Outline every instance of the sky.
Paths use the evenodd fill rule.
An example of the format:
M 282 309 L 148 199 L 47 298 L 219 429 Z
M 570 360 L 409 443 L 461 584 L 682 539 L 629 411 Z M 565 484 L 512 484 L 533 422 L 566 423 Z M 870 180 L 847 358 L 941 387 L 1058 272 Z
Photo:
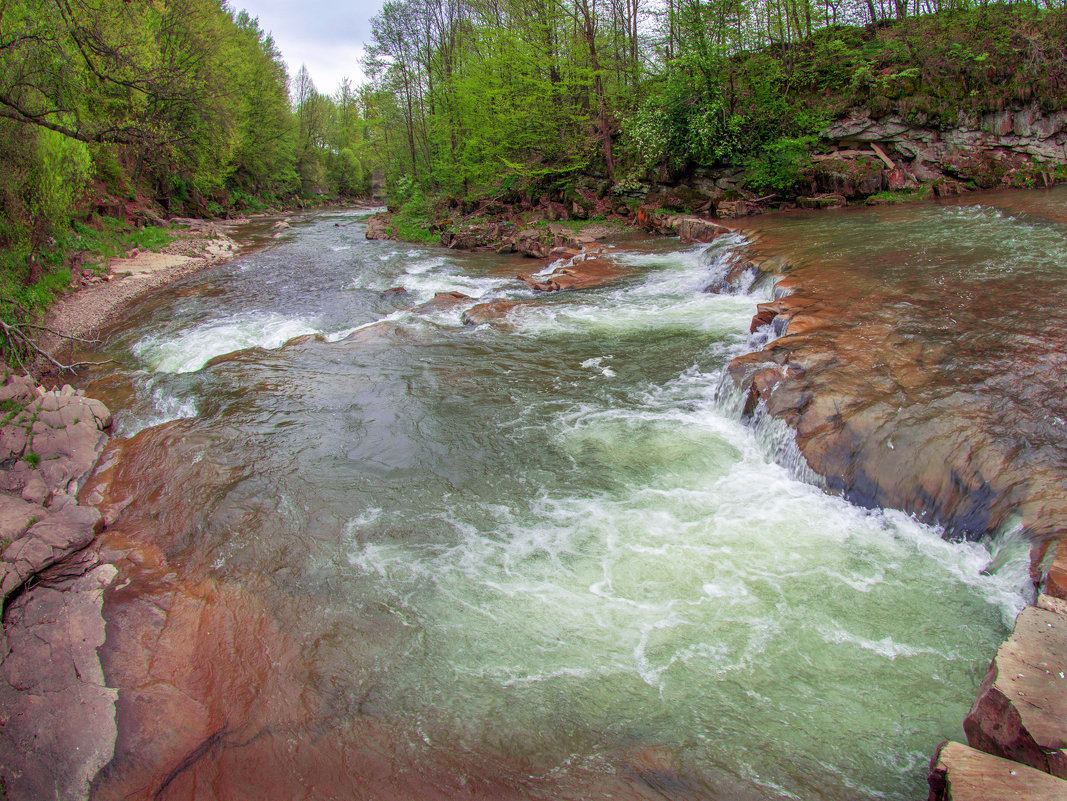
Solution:
M 290 77 L 296 76 L 302 64 L 306 65 L 317 90 L 323 94 L 334 94 L 345 76 L 359 84 L 364 78 L 358 62 L 370 37 L 370 19 L 379 12 L 384 0 L 307 0 L 230 0 L 229 6 L 236 11 L 243 8 L 250 16 L 258 18 L 261 28 L 272 35 L 287 64 Z

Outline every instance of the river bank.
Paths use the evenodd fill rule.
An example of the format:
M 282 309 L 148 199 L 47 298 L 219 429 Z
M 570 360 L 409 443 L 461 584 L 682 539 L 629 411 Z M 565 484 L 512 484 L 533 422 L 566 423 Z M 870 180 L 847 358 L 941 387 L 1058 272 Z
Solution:
M 109 621 L 108 643 L 100 652 L 105 657 L 105 674 L 108 687 L 118 688 L 120 714 L 114 717 L 128 734 L 134 721 L 147 725 L 163 714 L 169 721 L 182 721 L 166 735 L 167 754 L 192 755 L 192 761 L 175 762 L 169 756 L 160 761 L 145 755 L 149 752 L 132 752 L 125 746 L 126 762 L 116 763 L 108 775 L 98 778 L 98 786 L 130 789 L 141 786 L 147 792 L 169 788 L 181 798 L 181 788 L 213 772 L 216 752 L 222 760 L 238 760 L 242 764 L 276 758 L 275 746 L 281 747 L 283 738 L 295 737 L 301 742 L 308 731 L 327 732 L 325 749 L 317 747 L 315 756 L 297 745 L 303 764 L 329 765 L 333 748 L 344 750 L 344 743 L 359 742 L 362 752 L 370 738 L 390 742 L 390 733 L 379 718 L 382 702 L 374 695 L 360 701 L 358 717 L 373 728 L 357 734 L 337 734 L 339 714 L 342 720 L 356 713 L 343 704 L 336 708 L 335 694 L 309 682 L 302 653 L 319 640 L 303 641 L 304 634 L 284 628 L 284 620 L 292 614 L 302 621 L 300 629 L 313 627 L 314 615 L 307 615 L 307 609 L 315 608 L 302 588 L 315 587 L 321 559 L 337 546 L 327 541 L 324 555 L 317 541 L 328 532 L 348 525 L 343 520 L 334 525 L 331 519 L 322 520 L 320 510 L 279 541 L 287 555 L 282 566 L 274 568 L 284 570 L 283 595 L 268 602 L 272 596 L 264 594 L 264 579 L 245 580 L 240 567 L 260 546 L 241 545 L 241 533 L 261 517 L 256 510 L 262 502 L 246 500 L 264 495 L 260 483 L 270 476 L 271 486 L 278 486 L 284 495 L 295 476 L 310 474 L 314 484 L 328 484 L 353 461 L 359 470 L 342 484 L 345 498 L 353 494 L 351 482 L 376 473 L 376 464 L 383 452 L 372 437 L 363 445 L 361 439 L 343 435 L 350 450 L 341 464 L 327 447 L 313 438 L 309 456 L 294 468 L 277 439 L 299 427 L 271 427 L 269 448 L 258 450 L 252 456 L 229 454 L 233 446 L 221 438 L 221 431 L 205 428 L 195 420 L 177 420 L 115 444 L 87 491 L 104 512 L 106 530 L 104 543 L 93 549 L 122 573 L 121 585 L 104 594 L 108 605 L 103 617 Z M 521 293 L 513 299 L 523 304 L 487 307 L 494 295 L 486 294 L 487 286 L 503 286 L 514 265 L 523 264 L 515 259 L 490 267 L 488 262 L 483 266 L 489 273 L 455 274 L 446 270 L 439 278 L 443 283 L 427 283 L 441 260 L 412 251 L 396 253 L 388 248 L 375 248 L 368 256 L 368 265 L 383 263 L 379 259 L 400 259 L 405 264 L 399 284 L 391 272 L 354 295 L 341 260 L 354 244 L 344 239 L 324 238 L 342 230 L 334 222 L 324 221 L 314 229 L 309 255 L 316 260 L 333 259 L 340 269 L 328 279 L 315 281 L 326 286 L 326 297 L 339 296 L 344 308 L 336 324 L 345 330 L 351 326 L 353 303 L 367 303 L 375 310 L 376 322 L 339 339 L 328 323 L 317 323 L 331 338 L 312 332 L 284 342 L 288 337 L 258 341 L 271 350 L 255 347 L 215 358 L 221 351 L 206 350 L 199 360 L 179 370 L 199 370 L 208 360 L 211 364 L 203 369 L 203 378 L 211 382 L 210 392 L 197 401 L 202 411 L 192 414 L 208 419 L 216 413 L 208 403 L 247 404 L 250 399 L 255 405 L 279 396 L 280 406 L 269 414 L 292 414 L 284 410 L 316 407 L 317 393 L 324 395 L 326 409 L 335 408 L 336 398 L 351 398 L 354 391 L 361 405 L 369 410 L 360 414 L 362 420 L 373 415 L 378 404 L 359 387 L 367 385 L 342 376 L 336 388 L 324 384 L 338 371 L 346 372 L 345 353 L 359 362 L 380 363 L 410 350 L 416 359 L 415 376 L 426 376 L 421 343 L 426 344 L 427 334 L 445 324 L 454 332 L 458 321 L 451 318 L 464 309 L 461 339 L 484 345 L 496 338 L 489 331 L 500 331 L 503 341 L 519 348 L 517 355 L 501 362 L 509 369 L 495 376 L 494 380 L 479 380 L 477 371 L 486 369 L 480 360 L 461 363 L 462 370 L 452 365 L 440 364 L 440 380 L 434 379 L 430 385 L 443 395 L 432 405 L 448 404 L 458 384 L 463 387 L 465 400 L 477 387 L 497 386 L 509 396 L 482 403 L 475 436 L 458 438 L 465 443 L 463 460 L 446 459 L 438 469 L 447 471 L 452 492 L 473 493 L 475 484 L 463 476 L 474 465 L 473 475 L 478 476 L 480 456 L 469 449 L 483 431 L 509 431 L 514 425 L 493 425 L 484 414 L 497 414 L 516 402 L 513 394 L 517 387 L 509 371 L 519 364 L 550 364 L 552 381 L 566 375 L 570 361 L 581 361 L 574 377 L 575 386 L 588 384 L 594 376 L 601 385 L 609 388 L 617 373 L 647 376 L 649 370 L 663 372 L 654 359 L 641 357 L 651 349 L 647 341 L 625 350 L 625 338 L 606 340 L 608 350 L 579 351 L 580 354 L 560 357 L 558 337 L 549 353 L 524 354 L 522 348 L 529 341 L 530 322 L 542 319 L 542 324 L 552 318 L 544 317 L 552 308 L 571 327 L 589 313 L 579 300 L 584 293 L 559 293 L 566 281 L 581 280 L 581 263 L 607 258 L 617 269 L 604 270 L 602 263 L 589 272 L 598 280 L 602 276 L 601 288 L 637 281 L 638 296 L 654 290 L 660 280 L 646 284 L 640 280 L 642 262 L 655 255 L 655 243 L 647 243 L 651 254 L 622 258 L 607 247 L 606 254 L 590 252 L 599 245 L 589 245 L 586 250 L 569 255 L 572 264 L 553 278 L 546 269 L 527 282 L 531 297 Z M 564 785 L 559 797 L 588 797 L 587 787 L 594 786 L 631 798 L 644 798 L 639 787 L 665 788 L 684 797 L 700 794 L 670 747 L 649 745 L 648 735 L 635 737 L 614 775 L 602 775 L 591 785 L 587 774 L 578 785 Z M 597 444 L 612 431 L 586 430 L 584 422 L 573 433 L 579 437 L 566 460 L 578 459 L 578 467 L 583 472 L 600 473 L 608 463 L 599 461 L 618 449 L 625 449 L 627 440 L 637 450 L 624 461 L 628 471 L 650 459 L 654 470 L 639 483 L 647 490 L 649 487 L 671 491 L 671 482 L 679 456 L 692 450 L 692 442 L 662 464 L 656 458 L 656 441 L 677 426 L 675 404 L 684 404 L 678 409 L 697 403 L 697 398 L 683 395 L 676 401 L 667 399 L 665 429 L 650 438 L 638 428 L 627 434 L 624 426 L 622 440 L 607 439 L 602 446 Z M 698 272 L 698 279 L 682 272 L 681 295 L 669 295 L 657 303 L 647 318 L 650 322 L 665 315 L 678 304 L 703 303 L 715 296 L 700 291 L 710 287 L 721 289 L 723 284 L 717 280 L 731 273 L 740 264 L 731 258 L 707 274 Z M 368 609 L 384 609 L 358 625 L 369 648 L 389 650 L 385 643 L 402 639 L 410 620 L 420 620 L 425 613 L 403 612 L 404 618 L 387 611 L 397 601 L 388 601 L 385 608 L 376 601 Z M 430 773 L 450 788 L 448 776 L 484 776 L 482 770 L 495 770 L 493 775 L 513 778 L 478 779 L 489 783 L 487 793 L 504 792 L 495 782 L 519 781 L 507 759 L 495 756 L 490 765 L 473 765 L 467 757 L 462 758 L 462 767 L 451 757 L 434 756 Z M 254 280 L 241 277 L 240 272 L 229 276 L 231 282 L 251 280 L 255 296 L 276 294 L 306 268 L 289 266 L 297 250 L 277 248 L 279 254 L 269 264 L 282 273 L 273 280 L 267 280 L 268 272 L 257 274 Z M 439 297 L 428 301 L 432 305 L 415 312 L 413 320 L 426 319 L 429 325 L 399 325 L 397 319 L 381 320 L 376 318 L 403 305 L 417 304 L 432 289 L 441 291 Z M 626 520 L 644 514 L 640 507 L 627 508 L 619 515 L 611 511 L 622 501 L 614 495 L 603 498 L 598 513 L 610 515 L 609 529 L 623 535 L 631 526 Z M 219 510 L 214 488 L 252 482 L 254 492 L 226 510 Z M 718 555 L 703 571 L 697 583 L 697 598 L 704 598 L 699 586 L 734 586 L 735 578 L 717 574 L 723 560 Z M 867 633 L 867 647 L 896 654 L 897 649 L 910 648 L 903 634 L 897 641 L 880 639 L 887 635 L 877 630 Z M 689 532 L 680 545 L 687 555 L 699 540 L 693 527 L 718 516 L 700 509 L 699 520 L 687 521 L 683 528 Z M 167 387 L 181 386 L 200 372 L 180 373 L 167 380 L 167 373 L 159 374 L 152 391 L 152 397 Z M 152 682 L 136 680 L 138 655 L 149 656 L 142 643 L 158 643 L 152 648 Z M 374 510 L 359 512 L 358 521 L 350 525 L 363 537 L 374 537 Z M 801 598 L 818 592 L 822 579 L 814 587 L 805 583 L 804 574 L 791 571 L 792 576 L 779 591 L 788 591 L 788 586 L 801 585 Z M 751 312 L 750 300 L 743 294 L 722 296 L 746 320 Z M 293 360 L 301 369 L 281 383 L 275 377 L 279 359 Z M 146 353 L 143 358 L 172 371 L 177 363 L 166 351 Z M 608 307 L 612 318 L 630 317 L 622 302 L 625 296 L 611 293 Z M 228 389 L 217 381 L 245 369 L 259 370 L 240 380 L 240 390 Z M 864 604 L 871 597 L 870 586 L 864 592 L 850 593 L 847 584 L 840 588 L 849 595 L 849 604 Z M 646 397 L 635 412 L 643 420 L 649 413 L 655 414 L 658 403 Z M 683 473 L 684 482 L 678 486 L 688 494 L 694 489 L 693 480 L 700 479 L 690 466 Z M 609 396 L 610 405 L 603 412 L 589 416 L 587 407 L 581 416 L 593 422 L 613 410 L 622 398 Z M 302 550 L 312 552 L 314 565 L 311 572 L 302 574 L 299 567 Z M 765 557 L 758 560 L 764 566 L 792 555 L 800 543 L 794 540 L 788 553 L 777 551 L 769 562 Z M 197 543 L 204 538 L 222 538 L 214 548 L 197 555 Z M 562 477 L 566 465 L 545 464 L 541 475 Z M 289 515 L 301 515 L 301 510 L 283 507 L 267 516 L 284 520 Z M 376 559 L 384 555 L 368 543 L 366 551 L 357 551 L 358 559 Z M 922 648 L 899 652 L 908 655 L 897 668 L 921 658 Z M 287 308 L 308 290 L 282 296 L 281 308 Z M 873 566 L 876 570 L 892 569 L 887 565 L 905 557 L 901 552 L 891 560 L 879 560 Z M 732 543 L 732 549 L 751 539 L 752 526 L 743 526 L 745 534 Z M 780 526 L 783 521 L 774 517 L 751 524 L 758 527 Z M 202 331 L 228 331 L 224 326 L 197 327 L 192 330 L 197 339 Z M 272 452 L 279 451 L 284 457 L 279 472 L 272 467 Z M 733 736 L 761 736 L 750 724 Z M 593 621 L 582 619 L 583 637 L 594 633 Z M 586 506 L 580 506 L 581 527 L 591 525 Z M 863 586 L 870 580 L 865 569 L 851 579 Z M 274 662 L 270 666 L 260 663 L 269 643 Z M 208 294 L 211 305 L 224 302 L 216 295 L 223 287 L 217 287 Z M 632 546 L 639 550 L 648 544 L 648 536 L 643 534 Z M 540 380 L 534 384 L 536 391 L 527 402 L 545 393 Z M 233 779 L 222 767 L 216 780 L 224 783 Z M 747 598 L 747 593 L 731 590 L 732 602 Z M 687 417 L 688 425 L 700 430 L 699 416 Z M 598 395 L 579 396 L 584 405 L 597 401 Z M 310 305 L 320 319 L 325 311 L 317 302 Z M 483 617 L 464 622 L 478 630 Z M 578 574 L 578 584 L 569 594 L 589 583 Z M 639 573 L 655 572 L 655 564 L 646 564 Z M 429 780 L 422 770 L 413 780 L 417 783 Z M 97 386 L 106 390 L 110 381 L 102 376 Z M 557 786 L 543 776 L 541 789 Z M 513 497 L 511 491 L 491 501 L 498 505 L 504 498 Z M 198 630 L 215 632 L 204 640 L 197 635 Z M 680 279 L 673 273 L 666 276 L 668 286 Z M 281 328 L 284 320 L 270 318 L 270 325 Z M 795 626 L 788 626 L 790 642 L 796 638 Z M 692 358 L 687 350 L 680 365 L 686 366 Z M 816 674 L 820 678 L 832 665 L 823 665 Z M 545 299 L 561 299 L 561 305 L 547 305 Z M 409 486 L 412 476 L 405 472 L 402 486 Z M 240 665 L 231 665 L 232 655 L 240 654 Z M 130 498 L 142 497 L 144 502 L 130 506 Z M 694 309 L 701 317 L 707 313 L 701 304 Z M 259 686 L 260 691 L 246 696 L 246 689 Z M 665 380 L 672 378 L 675 368 L 666 369 Z M 862 525 L 860 519 L 850 519 L 849 527 Z M 780 501 L 764 497 L 760 506 Z M 700 693 L 717 692 L 715 686 L 703 688 Z M 723 448 L 712 441 L 701 448 Z M 385 566 L 385 575 L 390 575 L 398 568 Z M 271 608 L 280 603 L 290 614 Z M 618 632 L 610 632 L 609 642 L 620 637 Z M 831 571 L 843 570 L 841 565 L 831 563 Z M 167 694 L 166 688 L 173 685 L 179 692 Z M 820 541 L 818 551 L 833 546 Z M 295 381 L 290 399 L 286 387 Z M 331 598 L 339 588 L 334 584 L 329 592 Z M 255 475 L 249 475 L 249 465 L 255 464 Z M 246 320 L 244 311 L 232 319 Z M 310 373 L 313 383 L 299 377 Z M 539 291 L 537 284 L 556 291 Z M 401 397 L 412 398 L 410 387 Z M 393 409 L 394 400 L 380 409 Z M 296 498 L 309 490 L 296 489 Z M 766 236 L 761 237 L 760 247 L 766 247 Z M 421 786 L 426 798 L 430 785 Z M 746 719 L 760 706 L 746 711 Z M 658 514 L 673 514 L 664 507 Z M 153 750 L 164 745 L 154 740 Z M 742 447 L 742 439 L 729 447 Z M 23 595 L 24 601 L 32 600 L 32 594 Z M 587 332 L 580 335 L 583 342 L 589 337 Z M 529 617 L 529 609 L 524 610 L 523 620 Z M 553 429 L 560 428 L 559 420 L 552 424 Z M 702 687 L 697 676 L 689 677 Z M 283 232 L 279 242 L 291 235 Z M 379 755 L 381 746 L 371 746 Z M 401 539 L 391 548 L 402 547 Z M 686 433 L 686 440 L 693 436 L 692 430 Z M 691 341 L 693 332 L 682 338 Z M 687 264 L 688 255 L 679 256 Z M 509 563 L 509 573 L 517 564 Z M 72 776 L 79 776 L 77 771 L 68 771 Z M 293 541 L 301 544 L 294 551 Z M 568 563 L 573 557 L 563 554 Z M 299 705 L 292 700 L 300 695 Z M 696 336 L 703 338 L 698 326 Z M 567 432 L 566 418 L 561 421 Z M 396 754 L 401 764 L 405 758 Z M 520 559 L 520 553 L 509 558 Z

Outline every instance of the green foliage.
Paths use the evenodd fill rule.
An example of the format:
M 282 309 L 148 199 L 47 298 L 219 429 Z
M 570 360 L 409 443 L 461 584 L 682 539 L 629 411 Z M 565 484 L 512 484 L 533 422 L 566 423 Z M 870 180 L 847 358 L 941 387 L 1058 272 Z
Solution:
M 743 116 L 729 113 L 720 97 L 712 96 L 682 80 L 671 80 L 663 91 L 655 93 L 644 102 L 625 127 L 632 152 L 631 158 L 637 168 L 646 170 L 660 164 L 667 164 L 673 171 L 695 166 L 711 166 L 728 160 L 741 150 L 740 135 L 744 122 Z
M 429 244 L 436 244 L 440 238 L 430 230 L 430 204 L 422 188 L 414 181 L 406 176 L 401 176 L 390 189 L 389 198 L 389 208 L 393 211 L 392 224 L 400 240 L 408 242 L 419 242 Z
M 868 205 L 897 204 L 901 203 L 916 202 L 926 200 L 932 196 L 933 190 L 932 186 L 923 186 L 910 190 L 888 191 L 883 191 L 869 197 L 866 201 Z
M 85 144 L 49 130 L 41 130 L 37 132 L 37 150 L 28 182 L 28 206 L 34 249 L 39 250 L 42 243 L 51 238 L 69 224 L 75 200 L 84 190 L 90 174 L 91 158 Z
M 745 186 L 761 194 L 779 193 L 786 195 L 794 193 L 804 179 L 804 170 L 811 165 L 810 154 L 818 139 L 809 136 L 791 139 L 783 139 L 766 147 L 758 154 L 749 158 L 745 164 Z

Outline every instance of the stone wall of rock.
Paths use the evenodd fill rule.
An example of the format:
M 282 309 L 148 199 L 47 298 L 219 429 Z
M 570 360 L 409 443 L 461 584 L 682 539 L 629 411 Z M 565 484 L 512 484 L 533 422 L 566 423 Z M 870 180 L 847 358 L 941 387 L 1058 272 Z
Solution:
M 909 121 L 896 116 L 873 118 L 861 109 L 821 131 L 823 146 L 813 159 L 795 196 L 776 194 L 761 198 L 744 188 L 745 171 L 737 167 L 702 169 L 679 181 L 666 176 L 649 184 L 628 188 L 625 196 L 647 207 L 706 214 L 728 219 L 788 208 L 830 208 L 863 201 L 878 203 L 893 199 L 874 197 L 885 192 L 913 192 L 919 197 L 933 195 L 955 195 L 969 190 L 1011 186 L 1049 185 L 1057 180 L 1057 168 L 1067 165 L 1067 111 L 1045 114 L 1037 103 L 971 118 L 963 114 L 953 128 L 930 125 L 924 117 Z
M 0 388 L 0 408 L 5 416 L 0 431 L 0 602 L 2 613 L 0 649 L 0 780 L 8 799 L 82 799 L 88 796 L 89 782 L 112 755 L 117 735 L 115 715 L 116 690 L 106 687 L 97 649 L 104 642 L 105 626 L 101 612 L 103 592 L 115 576 L 114 566 L 100 564 L 89 547 L 101 527 L 101 515 L 94 507 L 78 505 L 77 497 L 107 442 L 112 415 L 102 403 L 68 387 L 45 391 L 25 376 L 8 376 Z

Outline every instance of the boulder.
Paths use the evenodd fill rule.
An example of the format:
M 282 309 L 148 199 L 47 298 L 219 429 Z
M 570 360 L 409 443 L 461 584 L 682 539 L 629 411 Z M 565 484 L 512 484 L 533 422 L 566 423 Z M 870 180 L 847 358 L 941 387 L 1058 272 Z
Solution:
M 836 158 L 822 159 L 815 162 L 813 172 L 816 187 L 819 192 L 829 194 L 838 194 L 848 198 L 864 197 L 881 191 L 884 186 L 882 163 L 872 154 L 863 154 L 859 151 L 862 155 L 845 158 Z
M 1014 760 L 1062 778 L 1067 778 L 1067 682 L 1064 676 L 1067 671 L 1067 602 L 1042 595 L 1036 606 L 1027 607 L 1018 617 L 1013 634 L 999 649 L 980 688 L 978 697 L 963 723 L 969 745 L 992 754 Z
M 519 279 L 525 282 L 533 289 L 545 292 L 594 288 L 619 279 L 626 276 L 629 271 L 614 261 L 603 257 L 596 257 L 577 262 L 572 266 L 558 268 L 548 275 L 518 275 Z
M 24 535 L 7 546 L 0 557 L 0 598 L 6 598 L 20 588 L 31 578 L 54 564 L 89 545 L 103 525 L 100 513 L 93 507 L 79 506 L 73 503 L 65 506 L 29 528 Z
M 444 232 L 441 236 L 441 244 L 451 249 L 468 250 L 473 250 L 487 247 L 497 239 L 497 232 L 491 225 L 472 225 L 465 226 L 454 232 Z
M 696 242 L 709 243 L 721 235 L 732 232 L 730 228 L 698 217 L 683 217 L 673 220 L 673 227 L 683 242 Z
M 725 219 L 731 219 L 763 213 L 758 204 L 745 200 L 724 200 L 719 202 L 716 208 L 716 216 Z
M 1067 797 L 1067 782 L 1023 765 L 953 742 L 945 742 L 940 746 L 931 762 L 931 771 L 928 777 L 929 792 L 928 801 L 1061 801 Z
M 517 306 L 524 305 L 526 301 L 516 300 L 499 300 L 496 301 L 478 304 L 464 311 L 461 319 L 464 324 L 473 326 L 486 324 L 502 330 L 512 330 L 513 326 L 508 322 L 507 317 L 511 310 Z
M 366 234 L 366 239 L 371 240 L 383 240 L 396 239 L 392 234 L 390 220 L 388 213 L 382 212 L 371 216 L 368 220 Z
M 542 230 L 534 228 L 526 228 L 515 233 L 513 243 L 515 251 L 532 258 L 545 258 L 549 250 L 545 243 L 546 235 Z

